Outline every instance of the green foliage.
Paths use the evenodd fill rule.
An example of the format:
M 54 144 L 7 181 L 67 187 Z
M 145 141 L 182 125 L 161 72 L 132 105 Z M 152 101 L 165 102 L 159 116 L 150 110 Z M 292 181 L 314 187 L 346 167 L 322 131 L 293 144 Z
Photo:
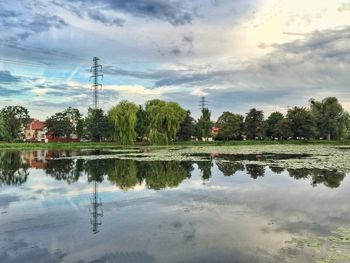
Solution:
M 340 139 L 346 137 L 349 123 L 349 116 L 347 112 L 345 112 L 342 106 L 335 97 L 327 97 L 320 102 L 313 99 L 310 100 L 311 112 L 315 120 L 316 125 L 317 129 L 317 136 L 322 137 L 329 139 Z
M 224 112 L 218 119 L 215 126 L 219 128 L 219 132 L 216 137 L 218 139 L 225 140 L 240 139 L 241 137 L 242 131 L 241 129 L 243 121 L 243 116 L 236 114 L 235 114 L 228 112 Z
M 211 133 L 211 128 L 212 130 L 213 123 L 210 119 L 211 113 L 208 108 L 204 108 L 203 110 L 202 108 L 202 114 L 200 118 L 198 119 L 197 124 L 197 137 L 206 137 L 204 138 L 210 137 Z
M 152 144 L 167 144 L 170 142 L 174 141 L 177 133 L 180 128 L 180 125 L 186 117 L 186 111 L 182 108 L 176 103 L 172 102 L 167 102 L 159 100 L 151 100 L 146 103 L 146 110 L 149 121 L 149 139 Z
M 281 139 L 287 139 L 293 136 L 293 132 L 291 129 L 291 124 L 289 119 L 284 118 L 280 120 L 274 125 L 274 126 L 272 134 L 275 137 Z
M 137 121 L 137 113 L 138 109 L 137 104 L 123 100 L 111 109 L 108 112 L 108 118 L 111 124 L 113 130 L 112 135 L 113 140 L 123 145 L 128 145 L 134 143 L 136 139 L 136 134 L 135 130 Z
M 53 115 L 46 120 L 46 125 L 49 131 L 53 133 L 55 137 L 60 137 L 64 136 L 68 138 L 74 133 L 77 133 L 77 128 L 81 128 L 79 127 L 81 120 L 81 115 L 78 109 L 72 108 L 70 107 L 63 111 L 64 112 L 59 112 Z
M 188 109 L 186 117 L 180 125 L 180 129 L 177 135 L 180 141 L 181 140 L 190 140 L 191 138 L 195 133 L 195 124 L 194 120 L 191 116 L 191 113 Z
M 1 139 L 7 139 L 12 141 L 16 139 L 19 139 L 23 130 L 27 125 L 30 119 L 28 110 L 25 108 L 21 106 L 6 106 L 1 110 L 0 114 L 2 126 L 1 135 L 3 138 Z
M 6 128 L 6 127 L 3 120 L 2 119 L 0 115 L 0 141 L 9 141 L 11 140 L 11 136 L 7 129 Z
M 264 136 L 264 116 L 263 111 L 259 111 L 254 108 L 253 108 L 246 114 L 245 123 L 245 131 L 248 138 L 249 139 L 255 139 L 256 137 L 260 137 L 259 138 Z
M 287 117 L 289 121 L 291 131 L 293 132 L 293 136 L 294 138 L 303 137 L 307 139 L 311 139 L 315 137 L 316 130 L 313 116 L 312 115 L 306 108 L 300 107 L 292 107 L 294 108 L 288 110 Z
M 107 138 L 110 130 L 110 124 L 107 118 L 102 109 L 97 109 L 89 108 L 88 110 L 88 114 L 84 121 L 84 125 L 87 129 L 83 133 L 91 140 L 97 142 Z
M 141 139 L 142 139 L 147 135 L 147 131 L 149 123 L 146 111 L 145 111 L 141 105 L 140 104 L 138 110 L 136 114 L 137 118 L 137 121 L 135 129 L 137 137 Z
M 278 122 L 284 119 L 284 115 L 282 113 L 278 112 L 274 112 L 270 114 L 270 115 L 266 121 L 266 136 L 268 137 L 272 137 L 274 134 L 275 129 Z

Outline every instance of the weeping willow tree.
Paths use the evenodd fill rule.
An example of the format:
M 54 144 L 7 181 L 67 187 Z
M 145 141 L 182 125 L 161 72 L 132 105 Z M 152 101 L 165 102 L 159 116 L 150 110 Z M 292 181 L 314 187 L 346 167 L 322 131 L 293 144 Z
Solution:
M 146 110 L 149 122 L 149 139 L 152 144 L 167 144 L 174 140 L 182 122 L 185 118 L 187 113 L 184 109 L 180 107 L 177 103 L 173 102 L 167 102 L 155 99 L 157 100 L 152 100 L 146 103 Z
M 108 113 L 108 118 L 111 124 L 113 129 L 112 136 L 113 140 L 119 143 L 124 145 L 133 144 L 136 139 L 136 134 L 135 129 L 137 121 L 137 116 L 136 114 L 138 110 L 137 104 L 123 100 L 118 104 L 111 109 Z

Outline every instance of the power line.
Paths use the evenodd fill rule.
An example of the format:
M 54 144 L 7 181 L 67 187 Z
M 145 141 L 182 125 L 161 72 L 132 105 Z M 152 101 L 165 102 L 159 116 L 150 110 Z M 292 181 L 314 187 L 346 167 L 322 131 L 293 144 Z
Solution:
M 93 65 L 91 68 L 90 72 L 92 72 L 92 75 L 90 76 L 90 80 L 93 79 L 93 83 L 91 87 L 93 90 L 93 105 L 96 110 L 99 106 L 99 102 L 98 99 L 99 99 L 98 95 L 98 91 L 100 87 L 102 90 L 102 84 L 99 84 L 99 77 L 101 77 L 103 81 L 102 67 L 103 66 L 98 63 L 99 59 L 98 57 L 94 57 L 93 60 Z

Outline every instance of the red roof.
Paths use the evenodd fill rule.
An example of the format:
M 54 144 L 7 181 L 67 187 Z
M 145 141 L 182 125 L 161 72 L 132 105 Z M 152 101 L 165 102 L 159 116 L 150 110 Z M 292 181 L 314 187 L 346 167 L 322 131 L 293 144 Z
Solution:
M 45 126 L 45 122 L 37 120 L 35 120 L 31 122 L 31 128 L 34 130 L 42 130 Z

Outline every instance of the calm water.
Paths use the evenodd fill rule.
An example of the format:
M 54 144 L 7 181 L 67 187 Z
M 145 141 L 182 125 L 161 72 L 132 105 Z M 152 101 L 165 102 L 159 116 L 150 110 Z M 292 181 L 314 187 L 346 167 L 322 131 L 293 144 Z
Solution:
M 331 171 L 306 169 L 292 170 L 256 165 L 243 165 L 239 160 L 257 158 L 253 156 L 224 156 L 201 162 L 147 162 L 112 158 L 98 159 L 98 155 L 110 153 L 101 151 L 35 151 L 17 152 L 0 152 L 0 262 L 194 262 L 312 262 L 312 252 L 295 249 L 286 249 L 286 241 L 299 236 L 322 236 L 339 227 L 350 227 L 350 180 L 346 175 Z M 270 158 L 296 158 L 292 156 L 270 156 Z

